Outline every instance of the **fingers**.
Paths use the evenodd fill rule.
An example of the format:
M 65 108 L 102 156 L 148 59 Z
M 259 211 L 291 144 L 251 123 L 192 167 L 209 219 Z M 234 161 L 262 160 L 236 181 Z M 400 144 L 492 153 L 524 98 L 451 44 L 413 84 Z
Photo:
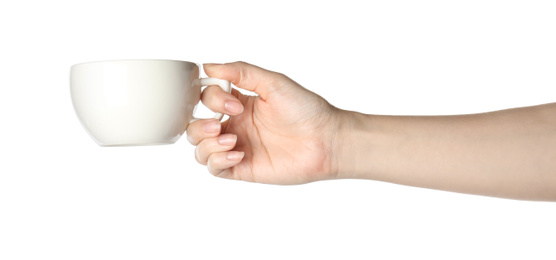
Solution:
M 194 145 L 198 145 L 204 139 L 217 137 L 221 132 L 222 126 L 219 120 L 215 119 L 200 119 L 191 123 L 190 123 L 186 131 L 187 135 L 187 139 L 190 143 Z
M 230 151 L 226 152 L 212 153 L 209 158 L 207 164 L 209 172 L 214 175 L 221 177 L 222 172 L 240 163 L 244 156 L 244 152 L 238 151 Z
M 267 99 L 269 93 L 276 87 L 276 83 L 283 75 L 275 72 L 269 71 L 253 65 L 243 62 L 233 62 L 235 63 L 219 64 L 204 64 L 204 69 L 207 75 L 211 77 L 228 80 L 238 87 L 257 93 L 263 100 Z
M 199 144 L 196 148 L 195 153 L 195 157 L 197 161 L 201 164 L 206 165 L 208 161 L 210 155 L 214 153 L 223 152 L 231 150 L 235 145 L 237 141 L 237 136 L 233 134 L 223 134 L 217 137 L 205 139 L 199 143 Z
M 221 124 L 218 120 L 210 119 L 202 119 L 194 122 L 189 125 L 187 131 L 187 138 L 189 142 L 196 146 L 195 155 L 196 160 L 203 165 L 207 165 L 210 173 L 216 176 L 224 177 L 231 176 L 232 171 L 232 167 L 240 163 L 246 154 L 241 151 L 232 151 L 237 143 L 237 136 L 233 134 L 221 134 L 223 129 Z M 277 73 L 263 69 L 253 65 L 242 62 L 236 62 L 227 64 L 206 64 L 204 68 L 208 76 L 228 80 L 238 87 L 257 93 L 262 100 L 266 99 L 271 91 L 275 91 L 285 78 L 282 74 Z M 232 116 L 241 114 L 244 110 L 242 103 L 234 95 L 225 92 L 220 88 L 213 86 L 209 86 L 203 91 L 201 100 L 211 111 L 227 114 Z
M 243 112 L 244 108 L 240 101 L 236 97 L 231 94 L 224 91 L 220 88 L 216 86 L 209 86 L 203 91 L 201 96 L 201 100 L 205 106 L 212 110 L 212 111 L 230 115 L 232 116 L 237 115 Z
M 222 127 L 219 121 L 215 119 L 200 119 L 190 124 L 187 130 L 187 138 L 190 143 L 197 146 L 195 150 L 195 158 L 200 164 L 207 165 L 210 173 L 216 176 L 225 177 L 220 174 L 227 169 L 240 163 L 244 156 L 244 152 L 236 151 L 231 151 L 235 146 L 237 142 L 237 136 L 234 134 L 220 134 Z
M 237 141 L 237 136 L 233 134 L 224 134 L 214 138 L 208 138 L 200 142 L 195 151 L 195 157 L 198 162 L 203 165 L 207 165 L 210 173 L 216 176 L 220 176 L 223 171 L 240 163 L 244 156 L 244 152 L 238 151 L 231 151 L 234 147 Z

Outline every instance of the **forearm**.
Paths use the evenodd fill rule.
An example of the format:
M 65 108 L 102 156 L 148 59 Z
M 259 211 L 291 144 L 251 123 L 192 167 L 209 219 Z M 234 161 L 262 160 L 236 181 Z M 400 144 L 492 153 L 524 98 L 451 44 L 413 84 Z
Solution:
M 556 200 L 556 103 L 541 106 L 513 109 L 481 114 L 453 116 L 423 116 L 409 117 L 403 116 L 377 116 L 347 112 L 347 120 L 343 127 L 347 141 L 342 149 L 343 153 L 339 169 L 339 178 L 357 178 L 378 180 L 408 185 L 475 194 L 520 199 L 545 200 Z

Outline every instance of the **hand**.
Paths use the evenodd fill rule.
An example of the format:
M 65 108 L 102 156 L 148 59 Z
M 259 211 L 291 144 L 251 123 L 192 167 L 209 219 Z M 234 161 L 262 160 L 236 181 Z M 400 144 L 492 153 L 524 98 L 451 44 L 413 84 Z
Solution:
M 238 87 L 255 92 L 259 96 L 245 96 L 234 89 L 232 94 L 226 93 L 216 86 L 207 87 L 202 95 L 202 102 L 212 110 L 230 115 L 230 119 L 222 124 L 214 119 L 203 119 L 190 124 L 187 130 L 188 140 L 196 146 L 196 160 L 208 166 L 209 172 L 220 177 L 254 182 L 280 184 L 297 184 L 326 179 L 350 178 L 378 180 L 408 185 L 468 193 L 519 199 L 556 200 L 555 150 L 556 136 L 556 103 L 526 108 L 513 109 L 473 115 L 424 117 L 369 115 L 337 109 L 317 95 L 305 89 L 284 75 L 241 62 L 227 64 L 206 64 L 205 69 L 208 76 L 229 80 Z
M 341 111 L 330 105 L 326 100 L 304 88 L 284 75 L 266 70 L 243 62 L 237 62 L 226 64 L 205 64 L 204 68 L 207 76 L 228 80 L 238 87 L 255 92 L 259 96 L 247 96 L 234 89 L 231 95 L 214 86 L 208 87 L 203 91 L 202 102 L 213 111 L 230 115 L 230 119 L 222 123 L 214 119 L 203 119 L 191 123 L 187 130 L 188 140 L 196 146 L 195 157 L 198 162 L 208 166 L 209 172 L 216 176 L 231 179 L 274 184 L 298 184 L 325 179 L 335 178 L 337 171 L 337 157 L 335 153 L 335 136 L 339 128 Z

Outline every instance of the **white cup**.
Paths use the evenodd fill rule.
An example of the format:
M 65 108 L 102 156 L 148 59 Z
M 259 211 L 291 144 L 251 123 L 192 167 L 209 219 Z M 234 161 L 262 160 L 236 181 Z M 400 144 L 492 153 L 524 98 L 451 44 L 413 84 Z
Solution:
M 185 131 L 189 123 L 194 120 L 194 110 L 200 99 L 202 86 L 217 85 L 227 92 L 231 91 L 230 81 L 212 78 L 199 78 L 199 66 L 192 62 L 169 60 L 114 60 L 83 63 L 71 66 L 70 89 L 74 108 L 83 126 L 95 141 L 101 146 L 118 146 L 141 145 L 168 144 L 176 142 Z M 223 115 L 218 113 L 213 117 L 220 120 Z

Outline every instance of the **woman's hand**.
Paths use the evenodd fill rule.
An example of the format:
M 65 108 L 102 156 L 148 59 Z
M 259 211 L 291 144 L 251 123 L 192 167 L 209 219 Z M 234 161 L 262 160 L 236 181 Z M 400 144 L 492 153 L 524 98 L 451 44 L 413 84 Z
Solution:
M 259 96 L 247 96 L 234 89 L 231 95 L 216 87 L 207 87 L 202 95 L 202 102 L 213 111 L 230 115 L 230 119 L 222 123 L 214 119 L 203 119 L 190 124 L 187 130 L 188 139 L 196 148 L 195 154 L 197 162 L 208 166 L 209 172 L 218 177 L 254 182 L 276 184 L 299 184 L 319 180 L 335 178 L 338 171 L 335 137 L 339 129 L 341 111 L 330 105 L 326 100 L 304 88 L 284 75 L 270 71 L 242 62 L 226 64 L 205 64 L 204 68 L 207 76 L 228 80 L 240 88 L 255 92 Z

